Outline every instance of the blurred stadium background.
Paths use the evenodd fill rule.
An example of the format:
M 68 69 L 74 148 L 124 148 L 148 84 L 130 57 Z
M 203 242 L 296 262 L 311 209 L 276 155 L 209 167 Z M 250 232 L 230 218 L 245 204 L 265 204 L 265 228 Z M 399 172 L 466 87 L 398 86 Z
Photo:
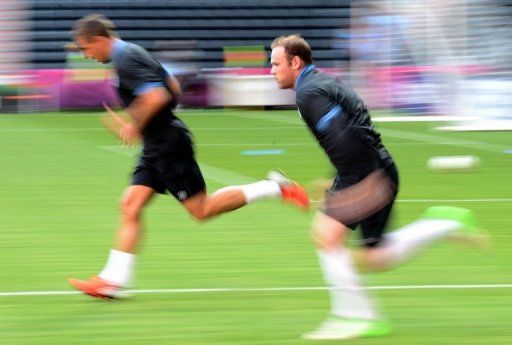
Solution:
M 156 200 L 147 213 L 147 235 L 139 263 L 135 298 L 131 302 L 104 303 L 73 294 L 66 284 L 66 277 L 92 275 L 103 263 L 117 223 L 117 200 L 127 181 L 137 150 L 124 148 L 100 126 L 101 102 L 116 103 L 109 67 L 84 60 L 71 42 L 70 31 L 73 21 L 89 13 L 104 13 L 116 23 L 121 37 L 151 50 L 181 78 L 186 90 L 179 114 L 196 135 L 198 155 L 210 189 L 260 178 L 277 165 L 308 186 L 313 195 L 320 194 L 313 181 L 330 175 L 329 165 L 293 110 L 294 94 L 276 89 L 268 68 L 269 45 L 275 36 L 300 32 L 313 47 L 315 64 L 349 83 L 367 99 L 379 130 L 398 163 L 403 183 L 392 229 L 415 219 L 426 207 L 441 204 L 472 208 L 493 237 L 493 249 L 485 254 L 445 243 L 403 268 L 368 279 L 396 330 L 390 337 L 353 342 L 359 344 L 512 344 L 510 318 L 512 314 L 511 187 L 512 119 L 512 1 L 496 0 L 395 1 L 303 0 L 187 0 L 129 0 L 40 1 L 12 0 L 0 2 L 0 145 L 3 149 L 0 182 L 0 344 L 285 344 L 312 343 L 299 340 L 300 334 L 313 328 L 327 315 L 327 296 L 307 234 L 312 214 L 303 215 L 273 202 L 264 202 L 198 226 L 169 197 Z M 440 173 L 425 168 L 430 156 L 478 155 L 482 165 L 471 171 Z M 246 155 L 247 150 L 266 150 L 279 155 Z

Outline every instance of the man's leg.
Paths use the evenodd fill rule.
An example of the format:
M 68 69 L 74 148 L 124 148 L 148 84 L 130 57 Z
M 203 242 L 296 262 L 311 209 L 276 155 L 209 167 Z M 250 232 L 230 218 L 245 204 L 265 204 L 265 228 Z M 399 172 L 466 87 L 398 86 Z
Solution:
M 360 253 L 356 253 L 356 259 L 361 268 L 370 271 L 381 271 L 390 269 L 410 259 L 414 254 L 418 253 L 429 245 L 439 240 L 455 238 L 468 243 L 478 245 L 482 247 L 486 245 L 488 240 L 487 236 L 476 221 L 473 214 L 470 210 L 462 208 L 446 206 L 429 208 L 421 218 L 397 230 L 385 235 L 378 247 Z
M 346 339 L 365 336 L 379 335 L 387 332 L 387 328 L 378 322 L 379 315 L 371 299 L 362 288 L 360 280 L 351 259 L 350 252 L 343 246 L 351 229 L 336 220 L 322 213 L 318 213 L 314 221 L 312 234 L 317 246 L 317 252 L 326 283 L 330 288 L 329 292 L 331 300 L 331 311 L 332 317 L 326 321 L 315 331 L 304 335 L 304 339 Z
M 247 204 L 261 199 L 278 197 L 295 205 L 302 209 L 308 210 L 309 206 L 309 199 L 304 188 L 286 177 L 281 172 L 270 172 L 268 180 L 259 181 L 251 184 L 235 186 L 229 186 L 218 190 L 209 196 L 203 191 L 196 194 L 182 202 L 184 207 L 198 220 L 205 220 L 220 214 L 240 208 Z
M 128 187 L 121 201 L 121 205 L 120 205 L 122 214 L 121 219 L 121 224 L 118 230 L 116 240 L 116 245 L 115 249 L 125 252 L 134 254 L 136 252 L 137 246 L 141 238 L 142 230 L 142 211 L 155 194 L 155 190 L 150 187 L 139 185 L 133 185 Z
M 109 257 L 105 266 L 99 275 L 85 281 L 74 279 L 69 280 L 70 284 L 79 290 L 94 297 L 105 298 L 119 297 L 120 288 L 129 286 L 132 280 L 135 261 L 135 255 L 142 233 L 142 210 L 156 193 L 151 187 L 139 185 L 133 185 L 128 188 L 125 193 L 121 202 L 121 209 L 122 213 L 120 226 L 117 233 L 115 249 L 111 249 Z

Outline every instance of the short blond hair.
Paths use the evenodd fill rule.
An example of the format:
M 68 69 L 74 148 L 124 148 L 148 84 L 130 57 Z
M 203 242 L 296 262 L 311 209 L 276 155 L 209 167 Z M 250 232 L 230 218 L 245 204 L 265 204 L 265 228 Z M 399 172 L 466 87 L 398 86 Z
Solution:
M 73 29 L 73 36 L 76 40 L 79 37 L 85 38 L 86 40 L 90 41 L 92 37 L 98 36 L 103 37 L 113 38 L 117 37 L 116 28 L 114 23 L 108 19 L 105 15 L 99 14 L 92 14 L 85 16 L 75 22 Z
M 294 56 L 297 56 L 307 65 L 312 63 L 312 51 L 309 45 L 304 38 L 303 38 L 298 34 L 292 34 L 294 35 L 282 36 L 278 37 L 272 42 L 271 49 L 278 47 L 284 47 L 285 51 L 288 61 L 291 61 Z

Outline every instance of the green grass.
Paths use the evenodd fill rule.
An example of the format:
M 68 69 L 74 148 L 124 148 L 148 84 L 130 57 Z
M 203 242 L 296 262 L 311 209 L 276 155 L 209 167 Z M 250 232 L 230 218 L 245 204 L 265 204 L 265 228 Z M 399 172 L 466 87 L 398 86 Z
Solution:
M 133 150 L 121 149 L 117 140 L 101 128 L 98 115 L 68 114 L 0 115 L 0 145 L 3 149 L 0 176 L 0 292 L 29 291 L 71 291 L 65 280 L 69 277 L 87 277 L 99 271 L 104 263 L 118 222 L 118 200 L 129 179 L 135 158 Z M 305 291 L 251 291 L 139 294 L 129 301 L 98 301 L 79 295 L 33 296 L 0 296 L 0 344 L 317 344 L 299 339 L 300 335 L 315 328 L 328 312 L 328 292 L 321 290 Z M 401 188 L 392 229 L 413 221 L 427 206 L 451 205 L 471 208 L 492 236 L 494 244 L 491 253 L 481 253 L 443 242 L 395 271 L 370 277 L 370 285 L 512 284 L 512 266 L 511 241 L 512 155 L 502 152 L 512 148 L 512 136 L 506 132 L 450 133 L 434 131 L 433 123 L 377 123 L 400 168 Z M 147 210 L 145 240 L 138 261 L 136 289 L 300 287 L 324 286 L 314 252 L 308 238 L 309 224 L 314 213 L 303 214 L 276 201 L 261 202 L 201 225 L 195 223 L 171 197 L 158 197 Z M 263 178 L 268 170 L 278 166 L 305 185 L 317 178 L 329 176 L 331 170 L 326 159 L 300 121 L 296 112 L 228 111 L 184 111 L 181 116 L 195 134 L 199 160 L 211 191 L 230 183 L 242 183 Z M 395 330 L 389 337 L 353 341 L 354 344 L 458 344 L 511 344 L 512 288 L 482 289 L 375 290 L 381 306 Z M 433 155 L 479 155 L 483 166 L 472 172 L 442 173 L 426 170 L 426 161 Z M 285 149 L 284 155 L 246 156 L 240 152 L 249 149 Z M 498 199 L 494 201 L 467 201 L 471 199 Z

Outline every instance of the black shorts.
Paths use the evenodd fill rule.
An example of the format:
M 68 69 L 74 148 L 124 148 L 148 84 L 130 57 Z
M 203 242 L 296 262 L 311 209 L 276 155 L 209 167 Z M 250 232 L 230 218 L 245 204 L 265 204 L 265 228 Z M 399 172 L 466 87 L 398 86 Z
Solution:
M 133 174 L 132 185 L 141 185 L 150 187 L 160 194 L 164 194 L 168 191 L 177 199 L 181 202 L 198 193 L 206 189 L 206 185 L 202 173 L 195 159 L 191 157 L 175 159 L 146 159 L 142 157 Z
M 362 241 L 365 246 L 372 247 L 378 246 L 382 238 L 391 215 L 394 203 L 398 190 L 399 181 L 397 167 L 393 164 L 383 170 L 393 185 L 394 185 L 387 203 L 382 208 L 363 219 L 353 223 L 346 224 L 336 216 L 336 212 L 329 209 L 329 198 L 336 198 L 336 192 L 342 192 L 345 188 L 350 187 L 342 184 L 339 174 L 335 179 L 331 189 L 327 192 L 325 214 L 339 221 L 354 231 L 358 226 L 361 229 Z

